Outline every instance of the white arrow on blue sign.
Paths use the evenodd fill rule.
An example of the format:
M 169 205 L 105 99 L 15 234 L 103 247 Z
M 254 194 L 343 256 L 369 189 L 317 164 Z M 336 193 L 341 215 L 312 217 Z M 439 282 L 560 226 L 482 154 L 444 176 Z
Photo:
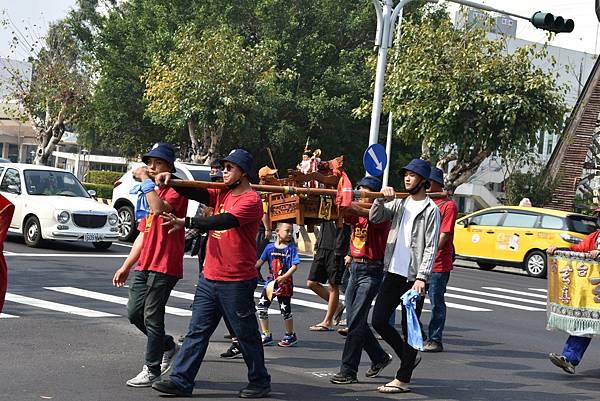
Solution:
M 373 144 L 366 149 L 363 156 L 363 165 L 365 169 L 370 175 L 375 176 L 381 176 L 386 168 L 388 159 L 385 149 L 382 145 L 378 144 Z

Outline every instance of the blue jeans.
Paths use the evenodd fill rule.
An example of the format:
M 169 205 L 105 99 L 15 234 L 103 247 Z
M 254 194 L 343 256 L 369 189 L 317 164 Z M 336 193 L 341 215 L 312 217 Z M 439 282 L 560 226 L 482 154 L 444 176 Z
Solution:
M 350 278 L 346 289 L 347 321 L 348 332 L 343 351 L 340 373 L 351 376 L 356 376 L 360 362 L 362 352 L 364 348 L 373 364 L 385 361 L 389 357 L 374 336 L 367 323 L 368 316 L 371 304 L 379 289 L 383 275 L 383 266 L 381 262 L 367 264 L 361 263 L 351 263 L 350 268 Z
M 237 336 L 244 360 L 248 368 L 248 374 L 249 388 L 262 388 L 270 386 L 270 376 L 267 371 L 264 362 L 264 352 L 256 318 L 253 294 L 257 284 L 257 279 L 242 281 L 228 282 L 207 280 L 202 273 L 199 278 L 192 306 L 192 315 L 188 332 L 184 339 L 182 347 L 174 362 L 170 376 L 171 381 L 183 391 L 191 393 L 193 389 L 195 379 L 204 357 L 212 334 L 218 326 L 220 319 L 224 316 L 229 322 L 233 331 Z
M 429 281 L 428 296 L 431 303 L 431 317 L 428 328 L 428 336 L 429 340 L 434 341 L 438 343 L 442 343 L 442 335 L 446 318 L 446 307 L 444 294 L 445 294 L 448 281 L 450 276 L 450 272 L 432 272 Z
M 564 346 L 562 354 L 571 363 L 575 366 L 579 364 L 583 356 L 591 341 L 591 337 L 583 337 L 570 335 L 567 340 Z

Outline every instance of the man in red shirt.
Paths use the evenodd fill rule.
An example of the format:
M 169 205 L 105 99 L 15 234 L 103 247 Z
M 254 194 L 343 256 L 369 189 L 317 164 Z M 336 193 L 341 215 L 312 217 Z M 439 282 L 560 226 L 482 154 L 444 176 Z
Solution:
M 144 368 L 137 376 L 127 381 L 127 385 L 133 387 L 148 387 L 169 369 L 171 361 L 178 350 L 172 336 L 165 334 L 164 319 L 166 303 L 172 289 L 183 274 L 184 236 L 183 230 L 175 235 L 167 235 L 168 228 L 161 225 L 164 213 L 172 212 L 174 216 L 185 217 L 188 201 L 171 188 L 166 187 L 155 189 L 154 177 L 158 174 L 174 170 L 175 153 L 172 147 L 165 143 L 158 143 L 142 159 L 147 166 L 134 170 L 133 175 L 140 183 L 135 190 L 140 198 L 139 204 L 147 203 L 149 210 L 144 208 L 136 210 L 136 214 L 143 214 L 138 227 L 139 233 L 125 262 L 114 274 L 113 285 L 120 288 L 125 284 L 131 268 L 137 264 L 129 290 L 128 315 L 130 322 L 147 336 L 147 343 Z
M 345 295 L 348 331 L 342 356 L 342 362 L 339 373 L 335 374 L 330 380 L 333 384 L 348 384 L 357 383 L 357 373 L 363 349 L 367 352 L 372 362 L 371 368 L 366 372 L 366 377 L 375 377 L 392 361 L 392 356 L 385 352 L 367 324 L 367 320 L 371 304 L 377 293 L 383 277 L 383 261 L 387 237 L 391 225 L 389 221 L 378 224 L 369 221 L 369 210 L 361 207 L 353 203 L 351 208 L 346 212 L 353 214 L 344 216 L 344 221 L 352 226 L 352 234 L 350 242 L 350 255 L 352 259 L 350 267 L 350 276 Z M 361 179 L 356 185 L 361 189 L 377 192 L 381 189 L 381 181 L 375 177 L 368 176 Z
M 431 318 L 428 327 L 428 339 L 424 346 L 424 352 L 443 352 L 442 335 L 446 318 L 446 305 L 444 296 L 451 271 L 453 267 L 453 255 L 454 251 L 453 242 L 454 228 L 457 217 L 458 210 L 455 202 L 447 196 L 446 197 L 433 199 L 440 211 L 441 215 L 440 237 L 438 243 L 438 249 L 429 281 L 428 295 L 431 305 Z M 433 167 L 429 178 L 430 184 L 429 192 L 443 192 L 444 179 L 443 178 L 443 170 Z
M 191 396 L 196 377 L 206 352 L 210 338 L 222 317 L 226 318 L 237 335 L 242 354 L 247 365 L 249 384 L 238 393 L 240 398 L 262 398 L 270 394 L 270 378 L 264 363 L 264 353 L 255 312 L 254 294 L 257 284 L 257 271 L 255 267 L 256 238 L 263 214 L 263 207 L 259 194 L 250 187 L 249 177 L 253 163 L 253 157 L 244 149 L 236 149 L 223 159 L 223 178 L 227 188 L 221 189 L 208 189 L 177 188 L 178 193 L 214 208 L 213 216 L 183 219 L 173 215 L 167 215 L 165 224 L 172 226 L 169 232 L 182 232 L 183 227 L 203 229 L 209 233 L 203 270 L 200 274 L 192 307 L 192 317 L 181 350 L 173 364 L 169 379 L 154 383 L 152 387 L 156 390 L 170 395 Z M 158 184 L 168 184 L 171 177 L 169 173 L 156 177 Z

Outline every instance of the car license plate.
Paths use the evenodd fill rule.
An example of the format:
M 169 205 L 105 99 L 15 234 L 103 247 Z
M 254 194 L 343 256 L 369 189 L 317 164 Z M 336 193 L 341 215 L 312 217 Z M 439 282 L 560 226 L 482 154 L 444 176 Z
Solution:
M 87 242 L 99 242 L 101 239 L 100 235 L 97 233 L 85 233 L 84 236 L 84 241 Z

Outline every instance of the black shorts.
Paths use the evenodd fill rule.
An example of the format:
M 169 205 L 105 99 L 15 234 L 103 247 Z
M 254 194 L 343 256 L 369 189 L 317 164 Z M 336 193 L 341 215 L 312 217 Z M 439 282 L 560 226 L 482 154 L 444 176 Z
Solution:
M 314 281 L 323 284 L 329 283 L 335 285 L 339 285 L 341 284 L 344 271 L 344 255 L 335 255 L 334 250 L 326 250 L 320 249 L 315 253 L 308 277 L 308 281 Z

